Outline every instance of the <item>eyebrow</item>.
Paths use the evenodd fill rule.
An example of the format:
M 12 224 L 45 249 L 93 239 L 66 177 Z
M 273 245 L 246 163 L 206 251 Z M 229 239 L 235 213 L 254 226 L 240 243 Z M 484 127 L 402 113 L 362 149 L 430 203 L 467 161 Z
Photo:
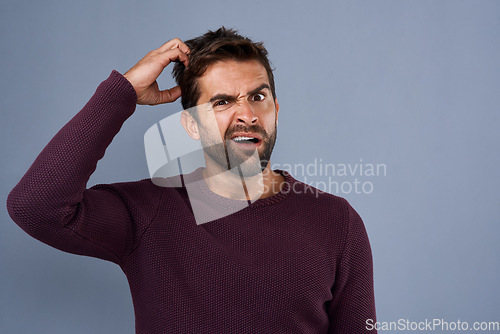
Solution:
M 211 103 L 212 103 L 217 100 L 235 100 L 236 98 L 237 97 L 226 94 L 220 93 L 222 94 L 217 94 L 212 97 L 209 101 Z M 248 93 L 248 95 L 252 95 L 255 94 L 264 89 L 269 89 L 270 91 L 270 87 L 269 84 L 265 83 L 264 83 L 259 86 Z

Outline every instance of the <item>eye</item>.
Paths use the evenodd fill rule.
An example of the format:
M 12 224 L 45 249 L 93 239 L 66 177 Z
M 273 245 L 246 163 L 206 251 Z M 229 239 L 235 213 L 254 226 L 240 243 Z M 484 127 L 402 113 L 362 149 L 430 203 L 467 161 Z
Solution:
M 227 105 L 229 102 L 226 100 L 218 100 L 220 101 L 216 101 L 214 104 L 214 107 L 218 107 Z
M 261 93 L 257 93 L 259 94 L 255 94 L 252 98 L 253 101 L 262 101 L 266 98 L 265 94 Z
M 234 101 L 230 99 L 219 99 L 221 100 L 217 100 L 213 103 L 213 107 L 212 108 L 217 111 L 222 111 L 226 110 L 230 108 L 234 105 Z

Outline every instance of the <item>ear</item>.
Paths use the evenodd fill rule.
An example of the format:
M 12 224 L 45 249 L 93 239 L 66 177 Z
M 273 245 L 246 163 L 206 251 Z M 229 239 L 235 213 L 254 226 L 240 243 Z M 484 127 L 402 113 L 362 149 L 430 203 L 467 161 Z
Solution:
M 278 102 L 277 99 L 278 98 L 275 98 L 275 102 L 276 116 L 276 123 L 278 120 L 278 115 L 280 107 Z
M 200 136 L 197 122 L 196 121 L 185 109 L 181 114 L 181 123 L 187 133 L 192 139 L 199 140 Z

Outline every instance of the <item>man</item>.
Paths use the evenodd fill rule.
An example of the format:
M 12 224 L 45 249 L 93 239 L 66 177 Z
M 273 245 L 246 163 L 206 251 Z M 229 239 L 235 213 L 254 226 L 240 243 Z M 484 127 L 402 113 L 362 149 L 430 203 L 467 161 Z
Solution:
M 344 199 L 312 189 L 283 171 L 271 171 L 269 161 L 275 140 L 279 105 L 276 98 L 273 75 L 263 46 L 239 35 L 233 31 L 222 28 L 184 43 L 177 38 L 152 51 L 123 75 L 115 71 L 102 83 L 86 106 L 53 138 L 8 197 L 8 209 L 13 220 L 33 237 L 64 251 L 106 259 L 120 265 L 128 279 L 134 303 L 137 333 L 365 333 L 368 319 L 375 319 L 371 250 L 361 218 Z M 203 143 L 206 166 L 182 177 L 183 183 L 178 186 L 157 186 L 151 180 L 95 186 L 86 190 L 86 182 L 124 121 L 134 112 L 136 104 L 156 104 L 172 102 L 182 95 L 183 109 L 181 122 L 189 136 Z M 245 208 L 200 224 L 196 221 L 193 200 L 187 184 L 196 184 L 198 200 L 207 198 L 211 206 L 224 210 L 243 202 L 248 204 Z M 155 80 L 172 61 L 177 62 L 173 72 L 179 86 L 161 92 Z

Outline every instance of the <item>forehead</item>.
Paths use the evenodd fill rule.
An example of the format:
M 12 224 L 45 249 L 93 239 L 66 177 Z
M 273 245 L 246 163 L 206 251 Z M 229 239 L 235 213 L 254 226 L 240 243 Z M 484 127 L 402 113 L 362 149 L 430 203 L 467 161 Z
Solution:
M 264 67 L 259 61 L 255 60 L 235 61 L 237 60 L 226 60 L 219 61 L 209 66 L 205 72 L 198 80 L 199 87 L 201 95 L 199 99 L 208 98 L 216 94 L 228 94 L 232 95 L 245 94 L 249 91 L 254 89 L 264 83 L 269 84 L 268 76 Z

